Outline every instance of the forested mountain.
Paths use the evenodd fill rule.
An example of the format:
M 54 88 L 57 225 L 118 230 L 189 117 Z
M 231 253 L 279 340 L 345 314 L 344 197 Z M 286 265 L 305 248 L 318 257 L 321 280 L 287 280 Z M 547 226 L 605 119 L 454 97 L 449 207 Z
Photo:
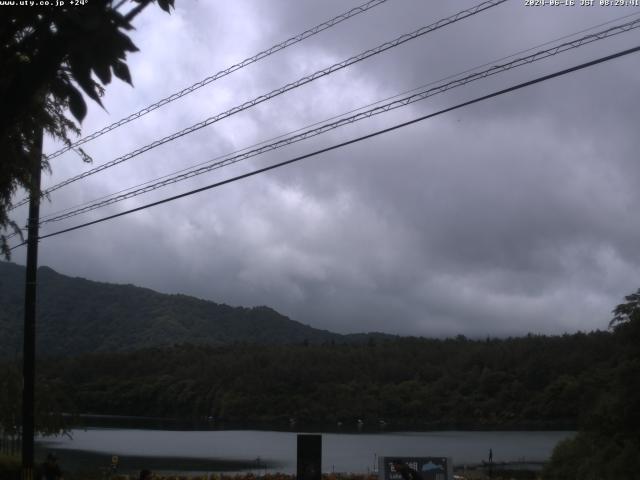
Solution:
M 609 389 L 620 356 L 612 333 L 595 332 L 557 337 L 536 336 L 508 339 L 469 340 L 462 337 L 444 340 L 408 338 L 370 342 L 366 344 L 269 346 L 241 345 L 218 347 L 184 345 L 125 353 L 86 354 L 76 358 L 43 361 L 39 367 L 41 384 L 56 385 L 59 392 L 66 392 L 68 408 L 83 413 L 199 418 L 212 417 L 226 422 L 277 423 L 286 426 L 292 417 L 300 424 L 335 425 L 340 422 L 353 428 L 359 418 L 370 426 L 382 419 L 393 428 L 456 427 L 480 426 L 491 427 L 575 428 L 581 414 L 589 411 L 599 395 Z
M 63 276 L 46 267 L 40 269 L 38 337 L 40 355 L 36 371 L 36 422 L 41 433 L 60 431 L 66 418 L 60 412 L 204 419 L 211 418 L 216 425 L 289 426 L 291 418 L 301 425 L 350 429 L 363 422 L 366 427 L 398 429 L 453 428 L 580 428 L 577 436 L 558 445 L 544 473 L 548 480 L 636 478 L 640 467 L 638 431 L 640 427 L 640 289 L 615 309 L 611 330 L 558 336 L 530 335 L 518 338 L 471 340 L 461 336 L 448 339 L 402 338 L 379 334 L 341 335 L 315 329 L 291 320 L 266 307 L 236 308 L 181 295 L 167 295 L 129 285 L 112 285 Z M 16 428 L 20 410 L 21 374 L 18 358 L 21 331 L 24 267 L 0 262 L 0 428 Z
M 640 369 L 640 288 L 635 293 L 625 296 L 626 302 L 615 307 L 612 322 L 615 350 L 606 380 L 592 402 L 592 408 L 585 412 L 577 435 L 558 444 L 545 471 L 544 480 L 615 480 L 639 478 L 640 465 Z
M 272 344 L 312 343 L 366 341 L 366 335 L 341 335 L 313 328 L 292 320 L 265 306 L 251 308 L 233 307 L 184 295 L 169 295 L 130 285 L 120 285 L 96 282 L 62 275 L 47 267 L 41 267 L 38 272 L 38 300 L 37 353 L 44 356 L 76 355 L 96 351 L 128 351 L 142 348 L 183 343 L 219 345 L 237 342 Z M 0 357 L 12 358 L 21 352 L 22 345 L 24 288 L 25 268 L 12 263 L 0 262 Z

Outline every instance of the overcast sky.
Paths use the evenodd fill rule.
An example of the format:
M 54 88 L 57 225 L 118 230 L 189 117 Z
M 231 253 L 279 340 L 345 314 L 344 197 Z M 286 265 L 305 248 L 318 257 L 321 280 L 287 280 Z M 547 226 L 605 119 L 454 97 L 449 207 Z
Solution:
M 129 283 L 169 293 L 182 293 L 233 305 L 267 305 L 300 322 L 342 333 L 370 331 L 430 336 L 548 334 L 607 328 L 611 309 L 640 286 L 640 161 L 639 111 L 640 53 L 468 107 L 267 173 L 108 222 L 42 241 L 39 262 L 65 274 L 116 283 Z M 524 0 L 513 0 L 397 47 L 53 193 L 41 214 L 58 211 L 248 146 L 607 21 L 640 12 L 638 7 L 525 6 Z M 115 80 L 103 99 L 106 111 L 91 103 L 82 133 L 89 133 L 365 1 L 236 0 L 228 2 L 178 0 L 171 16 L 152 7 L 137 18 L 133 39 L 141 51 L 128 57 L 135 88 Z M 390 0 L 380 6 L 205 87 L 85 146 L 97 165 L 370 48 L 479 3 L 474 1 Z M 640 29 L 462 87 L 395 111 L 79 217 L 42 228 L 44 234 L 182 192 L 384 128 L 535 77 L 640 44 Z M 52 159 L 53 173 L 43 179 L 46 187 L 89 168 L 75 153 Z M 15 252 L 14 261 L 24 264 L 24 249 Z M 22 223 L 27 211 L 21 208 L 15 218 Z M 48 138 L 45 152 L 59 148 Z

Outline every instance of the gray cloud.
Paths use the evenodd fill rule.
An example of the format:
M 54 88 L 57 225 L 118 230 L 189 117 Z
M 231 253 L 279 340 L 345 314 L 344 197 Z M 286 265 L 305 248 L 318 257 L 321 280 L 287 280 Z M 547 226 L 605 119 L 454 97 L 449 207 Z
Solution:
M 275 171 L 114 221 L 41 242 L 41 262 L 66 273 L 106 281 L 137 284 L 167 292 L 180 292 L 231 304 L 271 306 L 297 320 L 340 332 L 371 331 L 424 335 L 506 335 L 548 333 L 605 328 L 613 306 L 638 286 L 640 229 L 634 207 L 640 204 L 637 127 L 639 106 L 637 57 L 629 57 L 464 109 Z M 211 158 L 631 12 L 601 7 L 526 8 L 522 2 L 513 1 L 301 88 L 52 195 L 45 211 L 57 210 Z M 184 4 L 170 17 L 155 11 L 142 17 L 135 35 L 142 52 L 130 57 L 136 89 L 118 83 L 110 86 L 105 100 L 109 113 L 93 107 L 83 127 L 87 133 L 348 8 L 344 2 L 293 2 L 283 1 Z M 470 2 L 391 2 L 226 78 L 86 146 L 99 164 L 330 64 L 474 4 Z M 390 113 L 81 218 L 85 220 L 158 199 L 382 128 L 510 85 L 631 46 L 635 32 L 449 92 L 403 110 Z M 71 153 L 55 161 L 49 185 L 80 171 L 84 165 Z

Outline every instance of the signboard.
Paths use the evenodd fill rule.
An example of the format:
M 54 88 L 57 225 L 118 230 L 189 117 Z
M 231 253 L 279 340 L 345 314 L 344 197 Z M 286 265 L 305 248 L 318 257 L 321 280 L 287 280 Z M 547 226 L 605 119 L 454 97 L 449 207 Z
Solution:
M 445 457 L 409 457 L 387 456 L 385 457 L 379 457 L 379 467 L 378 472 L 379 480 L 407 480 L 396 467 L 399 461 L 400 470 L 404 470 L 404 474 L 411 480 L 453 480 L 453 464 L 451 458 Z
M 321 435 L 313 434 L 298 434 L 297 439 L 297 480 L 321 480 L 322 452 L 322 439 Z

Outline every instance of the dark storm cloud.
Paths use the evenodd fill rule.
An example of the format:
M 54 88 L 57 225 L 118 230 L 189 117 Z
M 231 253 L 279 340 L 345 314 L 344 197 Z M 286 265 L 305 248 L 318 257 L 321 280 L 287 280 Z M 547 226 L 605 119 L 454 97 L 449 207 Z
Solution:
M 637 57 L 630 57 L 454 112 L 257 177 L 42 243 L 41 262 L 69 274 L 190 294 L 230 304 L 269 305 L 299 321 L 342 332 L 378 330 L 393 333 L 428 335 L 509 335 L 529 332 L 546 333 L 605 328 L 611 308 L 638 285 L 640 228 L 633 208 L 640 203 L 637 122 L 639 107 Z M 531 9 L 514 0 L 268 102 L 52 196 L 52 211 L 228 152 L 631 12 L 604 8 Z M 179 7 L 171 17 L 157 13 L 146 16 L 135 35 L 142 52 L 131 59 L 136 89 L 114 84 L 105 100 L 110 115 L 93 108 L 85 129 L 86 133 L 332 16 L 358 3 L 282 1 L 203 3 Z M 373 46 L 471 6 L 475 2 L 390 2 L 220 81 L 86 147 L 100 163 Z M 126 202 L 117 208 L 131 207 L 344 140 L 633 45 L 639 35 L 635 32 L 468 86 L 412 106 L 177 186 Z M 80 160 L 69 154 L 54 164 L 52 183 L 78 171 Z

